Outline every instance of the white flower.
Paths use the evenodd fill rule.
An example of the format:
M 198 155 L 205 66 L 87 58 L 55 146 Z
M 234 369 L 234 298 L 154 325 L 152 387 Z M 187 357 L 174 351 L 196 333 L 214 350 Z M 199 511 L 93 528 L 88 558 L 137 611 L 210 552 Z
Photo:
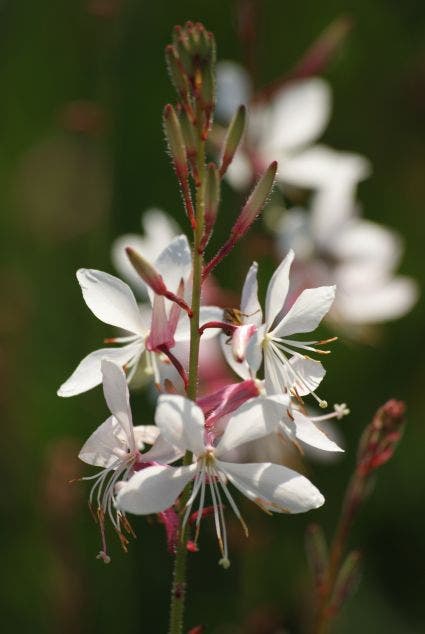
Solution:
M 289 288 L 289 271 L 295 254 L 291 250 L 275 272 L 269 283 L 266 298 L 265 319 L 263 324 L 261 307 L 258 300 L 257 263 L 253 264 L 248 272 L 242 292 L 241 309 L 242 326 L 238 327 L 232 337 L 232 351 L 228 345 L 224 345 L 224 352 L 232 368 L 243 378 L 255 377 L 264 358 L 265 389 L 268 394 L 276 394 L 288 392 L 297 397 L 311 393 L 322 407 L 327 407 L 326 402 L 319 398 L 314 391 L 323 378 L 325 371 L 321 363 L 309 357 L 307 353 L 314 352 L 323 354 L 327 352 L 312 347 L 325 342 L 315 341 L 301 341 L 287 338 L 297 333 L 307 333 L 315 330 L 332 305 L 335 294 L 335 286 L 324 286 L 303 291 L 288 310 L 283 310 Z
M 150 262 L 154 262 L 160 254 L 176 236 L 180 233 L 180 229 L 173 219 L 162 211 L 158 209 L 148 209 L 142 214 L 141 221 L 144 235 L 132 234 L 126 234 L 117 238 L 112 245 L 112 260 L 115 267 L 122 278 L 126 280 L 135 291 L 142 296 L 146 298 L 148 291 L 145 283 L 136 272 L 130 262 L 126 253 L 126 248 L 131 247 L 137 252 L 141 253 L 146 260 Z
M 116 277 L 100 271 L 89 269 L 80 269 L 77 273 L 77 278 L 82 289 L 84 300 L 92 312 L 102 321 L 128 332 L 126 336 L 113 338 L 112 343 L 125 344 L 121 347 L 102 348 L 91 353 L 83 359 L 73 373 L 58 390 L 58 395 L 66 397 L 75 395 L 93 388 L 102 381 L 101 368 L 101 359 L 107 358 L 121 366 L 125 366 L 129 370 L 128 382 L 132 377 L 145 350 L 157 383 L 160 381 L 156 353 L 146 352 L 146 341 L 152 330 L 151 318 L 153 313 L 150 308 L 141 310 L 130 287 Z M 191 251 L 186 236 L 175 237 L 155 261 L 155 268 L 161 274 L 168 289 L 176 294 L 182 279 L 187 288 L 192 269 Z M 181 311 L 176 330 L 172 334 L 175 341 L 188 341 L 190 334 L 189 321 L 185 312 Z M 221 317 L 222 311 L 213 307 L 201 307 L 201 322 L 210 321 Z M 156 298 L 150 288 L 147 293 L 153 306 Z M 174 304 L 168 300 L 164 300 L 167 314 Z M 157 321 L 152 326 L 158 328 L 167 326 Z
M 120 486 L 116 501 L 117 508 L 123 511 L 139 514 L 158 513 L 171 506 L 189 482 L 194 481 L 193 489 L 186 506 L 184 523 L 188 518 L 195 500 L 199 496 L 199 508 L 196 523 L 196 540 L 199 530 L 207 488 L 209 488 L 214 509 L 215 528 L 222 555 L 220 562 L 224 567 L 229 566 L 226 528 L 224 518 L 223 499 L 230 505 L 246 531 L 246 526 L 226 483 L 231 482 L 236 488 L 266 511 L 285 513 L 300 513 L 321 506 L 325 499 L 308 479 L 288 468 L 270 463 L 237 464 L 226 461 L 226 454 L 239 445 L 268 434 L 268 420 L 277 416 L 279 409 L 267 400 L 254 399 L 232 414 L 222 437 L 215 447 L 209 444 L 204 425 L 204 415 L 198 406 L 184 397 L 172 395 L 163 395 L 159 398 L 155 419 L 163 437 L 172 445 L 178 447 L 182 452 L 188 450 L 194 454 L 194 462 L 189 466 L 173 467 L 158 465 L 140 471 Z
M 218 111 L 227 120 L 240 104 L 248 104 L 248 121 L 243 148 L 236 154 L 227 174 L 230 182 L 236 189 L 245 189 L 259 173 L 263 172 L 271 160 L 277 160 L 280 167 L 277 178 L 281 183 L 308 189 L 320 189 L 327 186 L 337 179 L 349 188 L 367 175 L 370 169 L 369 162 L 357 154 L 339 152 L 322 145 L 315 144 L 327 125 L 330 117 L 332 101 L 329 84 L 319 77 L 296 80 L 284 85 L 267 100 L 259 98 L 249 103 L 251 96 L 245 70 L 233 62 L 222 62 L 217 68 Z
M 333 187 L 316 194 L 313 198 L 310 214 L 300 208 L 283 215 L 278 228 L 279 238 L 278 246 L 281 253 L 286 253 L 289 246 L 294 248 L 300 263 L 295 272 L 296 285 L 302 288 L 311 278 L 318 283 L 335 283 L 337 287 L 336 299 L 329 316 L 342 325 L 360 326 L 382 322 L 400 317 L 409 311 L 417 300 L 418 293 L 417 284 L 410 278 L 403 276 L 394 276 L 394 271 L 399 263 L 403 249 L 400 236 L 388 228 L 361 218 L 355 205 L 353 191 L 344 188 L 337 179 Z
M 109 418 L 99 426 L 86 442 L 79 453 L 79 458 L 89 464 L 103 469 L 94 476 L 82 478 L 84 480 L 94 480 L 89 497 L 90 508 L 96 508 L 95 512 L 100 526 L 102 539 L 102 549 L 99 555 L 107 564 L 110 560 L 106 550 L 104 527 L 104 520 L 108 516 L 120 538 L 122 545 L 126 548 L 127 540 L 122 533 L 122 526 L 131 533 L 131 529 L 123 513 L 115 511 L 114 506 L 115 486 L 118 481 L 127 479 L 133 474 L 135 465 L 141 458 L 140 450 L 144 448 L 144 443 L 154 444 L 159 434 L 159 429 L 152 425 L 133 427 L 127 384 L 124 372 L 115 364 L 107 360 L 102 360 L 101 367 L 104 395 L 111 414 Z

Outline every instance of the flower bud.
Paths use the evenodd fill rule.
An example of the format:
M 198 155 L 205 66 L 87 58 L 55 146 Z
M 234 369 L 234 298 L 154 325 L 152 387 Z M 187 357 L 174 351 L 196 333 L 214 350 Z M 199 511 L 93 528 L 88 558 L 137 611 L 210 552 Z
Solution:
M 207 173 L 205 189 L 205 222 L 204 233 L 201 245 L 201 250 L 204 250 L 210 237 L 216 220 L 218 208 L 220 200 L 220 178 L 217 166 L 213 163 L 210 163 L 207 168 Z
M 352 551 L 346 558 L 339 572 L 329 606 L 330 615 L 335 616 L 354 593 L 358 586 L 361 574 L 361 555 L 359 551 Z
M 277 169 L 277 162 L 273 161 L 264 174 L 260 178 L 255 186 L 232 229 L 232 233 L 239 239 L 249 228 L 257 216 L 262 210 L 272 190 Z
M 233 117 L 229 125 L 225 140 L 223 145 L 220 170 L 220 175 L 223 176 L 233 159 L 244 132 L 246 121 L 246 110 L 245 106 L 241 105 Z
M 166 64 L 170 77 L 175 89 L 179 96 L 186 100 L 186 97 L 189 91 L 189 82 L 188 77 L 179 61 L 176 49 L 173 45 L 168 45 L 165 49 Z
M 171 104 L 167 104 L 164 109 L 163 118 L 163 126 L 169 149 L 175 168 L 177 174 L 179 178 L 186 178 L 188 174 L 185 143 L 180 123 L 175 110 Z
M 165 284 L 161 275 L 153 266 L 131 247 L 126 247 L 126 253 L 133 267 L 143 280 L 153 291 L 159 295 L 165 295 L 167 291 Z

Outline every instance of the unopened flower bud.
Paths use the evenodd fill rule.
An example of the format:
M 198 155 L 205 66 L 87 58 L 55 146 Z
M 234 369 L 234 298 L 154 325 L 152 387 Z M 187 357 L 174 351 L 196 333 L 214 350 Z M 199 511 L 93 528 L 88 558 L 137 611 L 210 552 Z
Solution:
M 246 110 L 245 106 L 241 105 L 233 117 L 229 125 L 225 140 L 223 145 L 220 170 L 220 175 L 223 176 L 227 170 L 228 167 L 232 161 L 243 135 L 246 122 Z
M 185 99 L 189 91 L 189 80 L 178 58 L 177 51 L 173 45 L 168 45 L 165 49 L 166 64 L 172 82 L 178 95 L 184 99 Z
M 220 178 L 217 166 L 213 163 L 210 163 L 207 168 L 207 175 L 205 189 L 205 221 L 204 234 L 201 242 L 200 251 L 202 252 L 205 248 L 209 240 L 216 221 L 217 213 L 220 200 Z
M 159 295 L 165 295 L 167 291 L 165 284 L 161 275 L 155 268 L 136 251 L 130 247 L 126 247 L 126 251 L 127 255 L 133 267 L 143 280 L 153 291 Z
M 361 570 L 361 555 L 359 551 L 352 551 L 346 558 L 339 572 L 329 606 L 329 611 L 332 616 L 335 616 L 354 593 L 358 586 L 360 580 Z
M 163 120 L 164 130 L 171 156 L 174 164 L 177 175 L 181 178 L 187 177 L 188 173 L 187 165 L 185 144 L 180 122 L 174 108 L 171 104 L 167 104 L 164 109 Z
M 232 230 L 232 234 L 236 235 L 238 239 L 244 235 L 257 216 L 262 210 L 272 190 L 277 169 L 277 162 L 273 161 L 268 168 L 265 173 L 261 176 L 250 195 L 237 220 Z

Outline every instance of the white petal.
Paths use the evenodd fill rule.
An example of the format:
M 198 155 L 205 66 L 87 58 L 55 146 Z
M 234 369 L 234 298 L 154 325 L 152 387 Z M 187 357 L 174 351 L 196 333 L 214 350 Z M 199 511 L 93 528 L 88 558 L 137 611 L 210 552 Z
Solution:
M 93 388 L 102 382 L 101 364 L 102 359 L 106 358 L 122 366 L 123 366 L 138 354 L 143 352 L 144 346 L 142 342 L 137 342 L 118 348 L 105 348 L 94 351 L 85 357 L 80 363 L 72 374 L 60 387 L 57 394 L 62 397 L 68 397 L 82 393 Z
M 189 466 L 176 468 L 160 465 L 146 468 L 134 474 L 128 481 L 121 484 L 116 499 L 116 505 L 118 509 L 135 514 L 147 514 L 158 513 L 171 507 L 188 482 L 192 479 L 196 470 L 196 463 Z
M 226 173 L 226 178 L 233 188 L 237 190 L 245 190 L 250 184 L 254 176 L 250 160 L 240 149 L 236 154 Z
M 216 455 L 218 457 L 240 445 L 267 435 L 276 429 L 279 423 L 285 415 L 290 401 L 286 394 L 272 397 L 259 397 L 251 399 L 241 406 L 232 414 L 222 437 L 216 449 Z
M 241 65 L 231 61 L 225 60 L 218 62 L 216 69 L 216 81 L 217 99 L 216 114 L 219 119 L 226 123 L 230 121 L 239 106 L 248 104 L 251 92 L 251 82 L 249 74 Z
M 287 152 L 292 152 L 316 140 L 323 132 L 329 120 L 331 108 L 331 94 L 329 86 L 323 79 L 313 78 L 294 82 L 282 88 L 274 97 L 270 107 L 267 132 L 267 137 L 264 149 L 270 151 L 278 149 Z
M 159 435 L 160 431 L 158 427 L 154 425 L 140 425 L 133 427 L 133 433 L 137 448 L 143 449 L 145 444 L 153 445 L 157 439 Z
M 341 452 L 345 451 L 323 433 L 316 424 L 307 417 L 297 410 L 292 410 L 292 415 L 294 420 L 287 423 L 288 427 L 293 430 L 297 439 L 311 446 L 326 451 L 337 452 Z
M 246 362 L 250 370 L 250 376 L 255 377 L 260 368 L 263 358 L 263 351 L 262 344 L 264 337 L 264 328 L 262 327 L 253 334 L 250 339 L 247 346 L 246 351 Z
M 257 326 L 260 326 L 262 322 L 262 313 L 261 306 L 258 299 L 258 284 L 257 277 L 258 265 L 255 261 L 251 266 L 246 277 L 242 291 L 241 308 L 243 323 L 248 324 L 253 324 Z
M 288 383 L 293 389 L 294 387 L 300 396 L 304 396 L 315 390 L 324 378 L 326 371 L 320 362 L 310 358 L 306 358 L 292 357 L 290 360 L 291 367 L 296 371 L 297 375 L 300 379 L 295 379 L 292 373 L 287 370 L 285 370 Z
M 228 335 L 222 334 L 220 338 L 221 347 L 226 361 L 235 373 L 240 377 L 245 380 L 251 378 L 250 369 L 247 362 L 239 362 L 235 360 L 230 343 L 227 343 L 229 339 Z
M 350 293 L 349 288 L 344 288 L 344 292 L 338 293 L 335 308 L 340 317 L 349 323 L 356 324 L 373 324 L 399 318 L 409 312 L 417 300 L 419 293 L 418 287 L 415 281 L 407 277 L 399 276 L 370 288 L 356 289 Z
M 370 174 L 370 162 L 360 155 L 337 151 L 321 145 L 316 145 L 287 158 L 283 157 L 279 164 L 278 178 L 283 181 L 299 187 L 313 189 L 331 188 L 340 179 L 344 188 L 349 187 L 349 192 L 358 182 Z
M 386 272 L 392 270 L 398 265 L 402 250 L 402 242 L 399 235 L 386 227 L 370 221 L 354 219 L 346 224 L 339 233 L 337 239 L 333 241 L 332 252 L 335 257 L 342 261 L 367 268 L 378 267 Z M 363 272 L 367 275 L 367 270 Z
M 270 334 L 276 337 L 283 337 L 294 334 L 311 332 L 317 328 L 323 318 L 329 311 L 335 297 L 335 286 L 324 286 L 312 289 L 306 289 L 301 293 L 287 313 Z
M 186 235 L 181 235 L 175 237 L 161 253 L 156 260 L 154 265 L 157 271 L 161 274 L 166 285 L 169 290 L 176 293 L 182 278 L 186 283 L 192 271 L 192 255 Z
M 135 449 L 135 445 L 133 433 L 133 429 L 132 416 L 129 399 L 129 392 L 125 374 L 122 368 L 113 362 L 107 359 L 103 359 L 101 363 L 101 368 L 103 379 L 103 391 L 106 402 L 112 414 L 117 420 L 125 432 L 131 449 Z
M 269 511 L 289 513 L 299 513 L 320 507 L 324 502 L 324 498 L 320 492 L 307 478 L 288 468 L 270 463 L 258 463 L 238 464 L 218 461 L 218 466 L 227 476 L 232 483 L 247 497 Z
M 91 269 L 79 269 L 77 272 L 77 278 L 82 289 L 84 300 L 94 315 L 104 322 L 137 334 L 144 334 L 143 324 L 135 297 L 129 286 L 116 277 L 103 272 Z
M 275 319 L 282 309 L 289 289 L 289 273 L 294 257 L 294 253 L 291 249 L 286 257 L 282 261 L 274 273 L 269 283 L 266 297 L 265 322 L 268 330 L 269 330 Z
M 182 396 L 164 394 L 159 397 L 155 415 L 155 421 L 166 440 L 183 451 L 189 450 L 198 455 L 202 454 L 204 450 L 204 416 L 201 409 L 192 401 Z
M 146 452 L 142 454 L 142 462 L 157 462 L 164 465 L 167 464 L 172 463 L 184 456 L 185 451 L 178 448 L 171 444 L 160 434 L 152 447 Z
M 110 468 L 119 464 L 119 459 L 117 455 L 114 451 L 118 449 L 125 451 L 126 447 L 117 436 L 117 429 L 119 425 L 118 421 L 111 416 L 94 431 L 83 446 L 79 454 L 79 458 L 86 463 L 96 466 L 106 468 Z

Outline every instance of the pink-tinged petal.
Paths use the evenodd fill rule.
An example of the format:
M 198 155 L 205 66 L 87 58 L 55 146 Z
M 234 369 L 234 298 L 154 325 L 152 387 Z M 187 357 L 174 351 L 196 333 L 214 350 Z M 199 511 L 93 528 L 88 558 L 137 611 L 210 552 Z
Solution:
M 184 456 L 185 451 L 173 445 L 160 434 L 152 447 L 146 452 L 141 455 L 141 463 L 147 462 L 151 463 L 154 462 L 162 464 L 167 464 L 175 462 Z
M 136 445 L 136 447 L 140 450 L 144 448 L 145 444 L 154 445 L 155 441 L 156 442 L 160 432 L 158 427 L 154 425 L 141 425 L 133 427 L 133 433 Z
M 266 298 L 265 321 L 267 329 L 268 331 L 283 308 L 284 303 L 286 299 L 289 288 L 289 273 L 294 257 L 294 253 L 291 249 L 274 273 L 270 281 L 268 286 Z
M 343 452 L 344 450 L 328 437 L 324 432 L 320 430 L 318 426 L 307 417 L 297 410 L 293 410 L 291 413 L 293 417 L 293 421 L 285 421 L 285 423 L 288 427 L 295 435 L 297 439 L 311 446 L 324 451 L 337 452 Z
M 329 312 L 335 297 L 336 286 L 323 286 L 316 288 L 304 290 L 299 296 L 286 314 L 277 324 L 270 334 L 276 337 L 285 337 L 293 334 L 310 332 L 316 329 L 325 315 Z
M 101 321 L 126 330 L 130 332 L 143 335 L 144 331 L 139 309 L 134 295 L 129 286 L 116 277 L 103 272 L 91 269 L 79 269 L 77 272 L 77 278 L 80 284 L 85 302 L 90 309 Z
M 110 468 L 119 464 L 120 461 L 115 450 L 126 450 L 125 444 L 122 443 L 117 436 L 119 425 L 118 421 L 111 416 L 94 431 L 85 443 L 79 453 L 80 460 L 92 465 L 104 468 Z
M 324 502 L 324 497 L 320 492 L 307 478 L 288 468 L 270 463 L 256 463 L 240 464 L 216 461 L 218 465 L 235 487 L 239 489 L 244 495 L 268 511 L 286 513 L 301 513 L 320 507 Z
M 116 507 L 125 512 L 144 515 L 162 512 L 172 506 L 186 485 L 194 476 L 197 466 L 193 464 L 189 466 L 176 468 L 161 465 L 149 467 L 137 472 L 127 481 L 120 485 L 116 499 Z
M 135 449 L 133 431 L 132 416 L 129 399 L 129 393 L 125 374 L 121 367 L 115 363 L 107 359 L 103 359 L 101 363 L 101 368 L 103 379 L 103 391 L 106 402 L 111 412 L 123 429 L 128 440 L 131 450 Z
M 141 341 L 118 348 L 105 348 L 94 351 L 85 357 L 80 363 L 72 374 L 60 387 L 57 394 L 62 397 L 68 397 L 82 393 L 89 390 L 98 385 L 102 382 L 101 363 L 102 359 L 106 358 L 122 366 L 126 364 L 137 355 L 142 353 L 144 349 L 144 345 Z
M 239 383 L 235 383 L 224 387 L 216 392 L 198 399 L 197 404 L 203 411 L 206 421 L 205 423 L 207 427 L 211 427 L 215 421 L 239 408 L 243 403 L 252 398 L 259 395 L 259 391 L 255 381 L 251 380 L 247 380 Z
M 240 445 L 262 437 L 269 434 L 277 429 L 279 423 L 285 415 L 290 403 L 289 397 L 285 395 L 277 395 L 273 397 L 266 397 L 260 396 L 252 399 L 241 406 L 232 414 L 222 437 L 216 448 L 216 455 L 218 457 Z
M 234 358 L 238 362 L 243 362 L 246 357 L 246 352 L 248 344 L 251 338 L 256 332 L 256 326 L 252 324 L 245 324 L 247 325 L 238 326 L 235 330 L 232 336 L 232 350 Z
M 257 326 L 260 326 L 262 322 L 262 310 L 258 298 L 258 283 L 257 279 L 258 265 L 255 261 L 251 266 L 246 277 L 242 291 L 241 306 L 242 319 L 244 324 L 253 324 Z
M 168 442 L 183 451 L 189 450 L 198 455 L 202 454 L 204 450 L 204 416 L 201 409 L 192 401 L 182 396 L 164 394 L 159 397 L 155 415 L 155 421 L 160 429 L 161 433 Z
M 221 334 L 220 339 L 221 347 L 226 361 L 233 371 L 240 377 L 245 380 L 252 378 L 250 372 L 249 365 L 245 362 L 240 363 L 235 360 L 230 343 L 228 343 L 229 337 L 228 339 L 227 335 Z
M 155 294 L 153 299 L 152 322 L 150 332 L 146 342 L 146 347 L 148 351 L 153 351 L 164 345 L 169 348 L 174 347 L 174 339 L 173 324 L 170 323 L 166 313 L 165 304 L 165 300 L 163 296 Z
M 331 92 L 329 86 L 322 78 L 311 78 L 294 82 L 284 87 L 276 94 L 271 103 L 268 122 L 266 146 L 268 150 L 276 150 L 280 149 L 283 153 L 295 151 L 315 141 L 323 132 L 329 120 L 331 109 Z M 284 163 L 282 163 L 283 169 L 284 173 Z

